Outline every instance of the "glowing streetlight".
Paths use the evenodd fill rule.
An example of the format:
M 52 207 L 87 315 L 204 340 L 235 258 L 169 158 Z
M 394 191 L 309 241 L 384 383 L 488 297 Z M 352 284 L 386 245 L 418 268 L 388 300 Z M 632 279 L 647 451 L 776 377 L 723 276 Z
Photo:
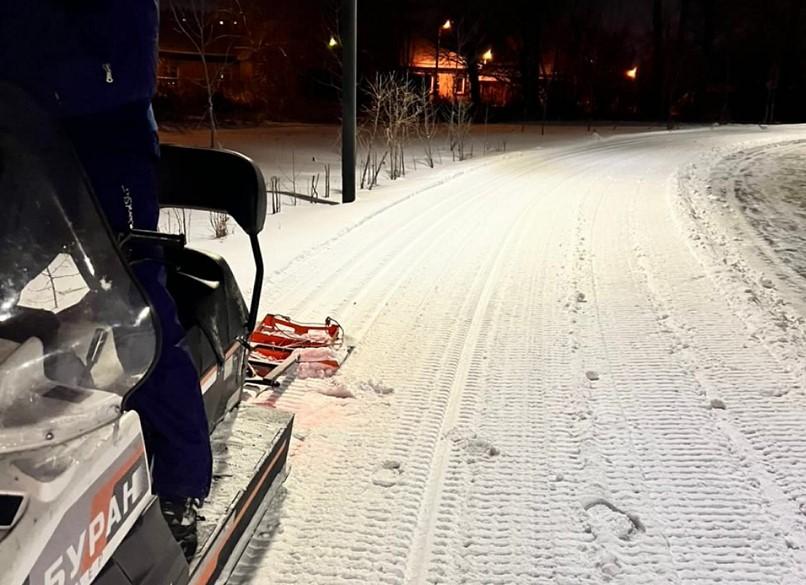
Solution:
M 485 65 L 493 60 L 493 53 L 491 49 L 489 49 L 482 55 L 482 59 L 484 63 Z
M 443 32 L 449 32 L 452 28 L 452 23 L 450 19 L 447 19 L 439 28 L 437 32 L 436 49 L 434 73 L 433 96 L 435 101 L 439 96 L 439 71 L 441 48 L 441 39 Z
M 638 71 L 638 67 L 636 66 L 631 69 L 627 70 L 625 73 L 626 77 L 631 80 L 636 80 L 637 78 Z
M 328 48 L 332 49 L 338 46 L 338 42 L 334 36 L 331 36 L 328 43 Z

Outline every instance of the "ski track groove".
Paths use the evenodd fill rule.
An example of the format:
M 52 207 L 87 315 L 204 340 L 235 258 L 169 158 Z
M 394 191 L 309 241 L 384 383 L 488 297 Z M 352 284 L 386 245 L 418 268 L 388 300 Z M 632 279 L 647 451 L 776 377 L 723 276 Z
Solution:
M 338 379 L 298 381 L 284 399 L 296 407 L 323 384 L 344 383 L 359 399 L 330 402 L 296 454 L 282 506 L 268 514 L 231 582 L 236 583 L 382 583 L 509 584 L 796 585 L 806 582 L 806 450 L 804 394 L 796 371 L 783 371 L 776 347 L 752 335 L 752 330 L 699 249 L 688 240 L 692 227 L 678 210 L 675 169 L 689 158 L 690 141 L 660 136 L 574 149 L 554 157 L 532 152 L 500 162 L 496 176 L 480 182 L 472 171 L 447 185 L 412 198 L 335 239 L 271 285 L 294 292 L 311 282 L 311 290 L 291 305 L 295 312 L 326 307 L 357 333 L 360 345 Z M 374 393 L 377 383 L 394 389 L 390 396 Z M 396 212 L 411 218 L 392 231 Z M 770 384 L 793 390 L 770 397 Z M 710 408 L 711 399 L 724 400 L 726 409 Z M 696 139 L 717 141 L 704 132 Z

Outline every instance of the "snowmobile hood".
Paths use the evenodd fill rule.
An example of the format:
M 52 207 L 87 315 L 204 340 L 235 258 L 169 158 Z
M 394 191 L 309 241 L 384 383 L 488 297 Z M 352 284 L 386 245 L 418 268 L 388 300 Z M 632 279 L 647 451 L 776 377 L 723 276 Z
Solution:
M 0 83 L 0 298 L 0 454 L 65 442 L 119 418 L 124 397 L 148 374 L 159 348 L 153 311 L 132 278 L 97 207 L 87 181 L 70 146 L 53 122 L 16 88 Z

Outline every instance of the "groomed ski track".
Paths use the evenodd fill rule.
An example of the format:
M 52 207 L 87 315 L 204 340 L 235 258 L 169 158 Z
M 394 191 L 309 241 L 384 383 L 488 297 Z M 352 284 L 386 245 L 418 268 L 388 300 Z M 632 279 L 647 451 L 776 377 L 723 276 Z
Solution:
M 793 127 L 765 133 L 751 127 L 618 137 L 564 148 L 519 152 L 488 161 L 447 182 L 402 200 L 300 257 L 268 282 L 264 308 L 310 320 L 337 315 L 358 347 L 337 379 L 295 381 L 275 402 L 299 413 L 292 469 L 279 505 L 265 519 L 230 582 L 241 584 L 489 584 L 796 585 L 806 583 L 806 410 L 803 327 L 771 284 L 730 254 L 742 242 L 721 238 L 721 228 L 707 190 L 709 164 L 741 146 L 805 139 L 806 129 Z

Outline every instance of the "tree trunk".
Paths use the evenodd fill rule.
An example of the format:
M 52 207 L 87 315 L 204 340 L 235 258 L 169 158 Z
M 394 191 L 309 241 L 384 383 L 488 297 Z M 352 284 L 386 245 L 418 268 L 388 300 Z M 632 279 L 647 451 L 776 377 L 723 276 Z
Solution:
M 668 99 L 666 104 L 667 116 L 667 128 L 672 129 L 674 125 L 673 116 L 673 111 L 676 99 L 677 88 L 680 78 L 682 70 L 685 65 L 687 52 L 686 37 L 690 8 L 690 0 L 680 0 L 680 7 L 677 36 L 675 42 L 675 54 L 667 57 L 674 57 L 673 63 L 671 60 L 667 61 L 667 67 L 672 71 L 668 83 Z
M 704 22 L 701 42 L 702 62 L 698 80 L 696 96 L 698 114 L 701 118 L 713 111 L 713 106 L 709 103 L 708 96 L 708 82 L 714 73 L 714 65 L 713 60 L 714 46 L 716 35 L 716 0 L 703 0 L 703 16 Z
M 474 56 L 467 59 L 467 70 L 470 88 L 471 103 L 473 107 L 473 116 L 481 112 L 481 89 L 478 62 Z
M 213 101 L 214 91 L 213 80 L 210 74 L 208 61 L 204 52 L 202 51 L 200 55 L 205 78 L 205 87 L 207 94 L 207 116 L 209 119 L 210 141 L 210 148 L 217 148 L 217 131 L 215 115 L 214 99 Z
M 539 42 L 534 34 L 527 30 L 523 30 L 523 44 L 520 57 L 520 66 L 522 97 L 524 102 L 524 117 L 528 120 L 535 120 L 539 98 Z
M 652 110 L 656 119 L 661 118 L 664 112 L 664 88 L 665 70 L 664 37 L 663 0 L 653 0 L 653 69 L 651 95 L 651 104 Z
M 779 86 L 782 115 L 788 117 L 796 115 L 803 100 L 804 79 L 803 74 L 803 58 L 801 42 L 802 18 L 804 13 L 802 0 L 791 0 L 787 16 L 787 21 L 784 25 L 787 31 L 783 52 L 780 74 L 780 82 Z

